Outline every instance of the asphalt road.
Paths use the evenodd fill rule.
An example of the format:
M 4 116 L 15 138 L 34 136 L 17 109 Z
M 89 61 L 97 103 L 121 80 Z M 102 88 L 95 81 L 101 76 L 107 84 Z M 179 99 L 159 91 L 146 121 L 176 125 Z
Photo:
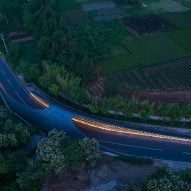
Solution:
M 187 143 L 179 141 L 172 141 L 155 138 L 140 136 L 129 134 L 117 133 L 106 131 L 99 129 L 81 127 L 77 127 L 73 124 L 72 119 L 74 117 L 83 117 L 87 118 L 87 114 L 83 114 L 66 108 L 51 100 L 43 95 L 40 98 L 46 100 L 50 105 L 47 109 L 35 99 L 31 96 L 31 92 L 27 88 L 24 83 L 20 80 L 18 78 L 12 70 L 4 60 L 0 58 L 0 89 L 3 94 L 5 98 L 10 98 L 20 105 L 19 109 L 11 102 L 8 103 L 16 112 L 24 118 L 30 121 L 36 122 L 36 125 L 43 126 L 48 129 L 55 128 L 62 129 L 70 133 L 71 136 L 78 134 L 85 136 L 94 137 L 100 141 L 101 145 L 108 149 L 110 151 L 116 153 L 120 153 L 126 155 L 128 154 L 155 158 L 187 162 L 191 162 L 191 142 Z M 139 129 L 139 125 L 134 126 L 129 124 L 128 125 L 118 124 L 118 126 L 122 125 L 122 127 L 126 128 L 147 131 L 146 127 L 145 129 L 141 128 Z M 158 131 L 155 128 L 154 133 L 165 134 L 176 137 L 182 137 L 182 135 L 178 135 L 178 133 L 169 133 Z M 115 122 L 102 119 L 104 120 L 99 119 L 103 123 L 112 124 Z M 96 122 L 98 118 L 93 118 L 92 116 L 88 118 Z M 186 138 L 191 140 L 191 136 L 187 136 Z M 152 129 L 149 130 L 152 132 Z M 21 108 L 25 108 L 24 110 Z
M 138 136 L 124 135 L 118 134 L 114 134 L 102 131 L 95 131 L 91 129 L 91 130 L 81 128 L 81 129 L 84 133 L 90 137 L 94 137 L 99 140 L 100 143 L 110 151 L 116 153 L 127 155 L 127 154 L 139 156 L 154 158 L 161 159 L 178 161 L 187 162 L 191 162 L 191 144 L 183 144 L 175 142 L 170 141 L 166 141 L 158 139 L 152 140 L 154 139 L 140 137 Z
M 26 107 L 39 108 L 43 108 L 42 105 L 38 104 L 31 96 L 29 92 L 21 82 L 20 79 L 18 79 L 12 70 L 6 63 L 3 59 L 0 59 L 0 86 L 4 93 L 5 93 L 12 98 L 18 102 L 25 105 Z

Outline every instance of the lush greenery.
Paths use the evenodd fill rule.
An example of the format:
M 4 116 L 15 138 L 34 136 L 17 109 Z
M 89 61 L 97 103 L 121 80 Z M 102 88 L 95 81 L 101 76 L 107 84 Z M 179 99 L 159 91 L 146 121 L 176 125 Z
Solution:
M 8 110 L 1 106 L 0 107 L 0 131 L 1 129 L 0 138 L 0 190 L 4 191 L 5 190 L 17 190 L 17 186 L 18 186 L 16 182 L 17 178 L 17 173 L 23 171 L 27 164 L 26 158 L 29 153 L 25 152 L 27 153 L 22 152 L 22 147 L 24 147 L 29 141 L 31 137 L 31 136 L 34 132 L 34 130 L 30 129 L 25 125 L 17 120 L 14 116 L 9 113 Z
M 191 56 L 189 39 L 190 37 L 190 31 L 191 11 L 180 12 L 176 13 L 160 13 L 159 17 L 170 23 L 170 27 L 166 32 L 161 26 L 161 29 L 141 36 L 136 34 L 130 26 L 124 24 L 123 20 L 107 21 L 94 22 L 80 6 L 84 3 L 97 1 L 53 0 L 43 1 L 33 0 L 28 1 L 22 0 L 14 0 L 12 1 L 0 0 L 1 19 L 0 17 L 1 30 L 8 36 L 12 32 L 20 33 L 25 32 L 34 38 L 31 42 L 20 43 L 8 42 L 9 53 L 7 57 L 18 73 L 23 74 L 27 82 L 34 82 L 49 93 L 57 98 L 61 95 L 79 103 L 90 103 L 90 110 L 94 113 L 99 113 L 106 114 L 110 109 L 125 113 L 125 117 L 131 117 L 134 112 L 139 114 L 144 119 L 148 119 L 150 115 L 155 114 L 168 117 L 173 121 L 183 117 L 190 118 L 190 111 L 189 106 L 181 106 L 162 104 L 158 106 L 145 102 L 139 102 L 132 100 L 127 100 L 122 102 L 117 98 L 111 98 L 107 99 L 103 98 L 101 102 L 91 101 L 91 97 L 88 93 L 87 89 L 92 81 L 96 79 L 96 73 L 99 77 L 112 75 L 117 72 L 126 71 L 132 69 L 146 67 L 149 65 L 154 65 L 171 60 L 175 60 L 179 58 Z M 131 89 L 139 89 L 142 83 L 144 89 L 156 89 L 161 85 L 164 89 L 184 87 L 182 83 L 186 84 L 186 88 L 190 88 L 189 80 L 184 80 L 190 74 L 189 70 L 184 69 L 182 72 L 184 76 L 177 77 L 177 74 L 171 74 L 167 71 L 162 73 L 160 72 L 151 76 L 154 80 L 150 80 L 150 77 L 145 78 L 141 78 L 138 72 L 130 76 L 130 80 L 127 76 L 123 76 L 129 81 L 137 81 L 137 83 L 130 83 L 133 85 L 127 87 Z M 139 1 L 121 0 L 117 5 L 133 3 Z M 147 81 L 153 84 L 152 88 L 148 85 Z M 79 16 L 78 22 L 73 21 Z M 134 7 L 139 8 L 139 6 L 131 4 Z M 116 87 L 113 91 L 120 91 Z M 113 84 L 115 79 L 110 78 Z M 181 83 L 176 82 L 181 78 Z M 121 83 L 117 86 L 121 88 Z M 155 2 L 150 0 L 149 3 Z M 149 25 L 145 27 L 153 27 Z M 165 77 L 167 74 L 169 78 Z M 112 104 L 107 102 L 114 102 Z
M 98 142 L 94 139 L 90 139 L 86 138 L 79 141 L 71 139 L 62 131 L 54 130 L 50 131 L 47 136 L 38 143 L 37 148 L 31 149 L 30 145 L 30 141 L 33 135 L 35 135 L 36 131 L 33 127 L 29 127 L 25 125 L 8 112 L 8 110 L 1 106 L 0 109 L 0 131 L 1 129 L 0 138 L 0 190 L 5 191 L 11 190 L 12 191 L 24 191 L 28 190 L 35 191 L 39 191 L 43 180 L 48 176 L 53 174 L 57 174 L 63 170 L 68 169 L 72 170 L 78 167 L 86 172 L 86 176 L 87 176 L 91 179 L 91 172 L 92 168 L 96 165 L 100 158 L 101 154 Z
M 157 115 L 163 117 L 167 117 L 166 120 L 172 122 L 180 120 L 182 116 L 186 119 L 190 119 L 191 113 L 191 105 L 179 106 L 181 105 L 171 104 L 152 104 L 147 101 L 140 102 L 135 99 L 129 100 L 119 96 L 111 98 L 104 97 L 101 101 L 92 101 L 92 102 L 89 106 L 90 111 L 93 113 L 100 113 L 106 115 L 108 115 L 109 110 L 110 111 L 114 111 L 114 114 L 118 115 L 122 113 L 126 118 L 130 118 L 133 117 L 133 114 L 139 114 L 139 115 L 142 119 L 146 121 L 146 120 L 150 119 L 151 115 Z

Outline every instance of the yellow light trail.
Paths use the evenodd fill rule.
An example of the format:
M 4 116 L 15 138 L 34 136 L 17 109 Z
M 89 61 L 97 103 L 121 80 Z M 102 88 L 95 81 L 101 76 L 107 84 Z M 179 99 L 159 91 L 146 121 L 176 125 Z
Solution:
M 47 108 L 49 107 L 49 104 L 40 98 L 35 95 L 31 92 L 30 91 L 30 96 L 31 94 L 32 98 L 34 98 L 34 100 L 38 102 L 40 104 Z
M 117 133 L 121 134 L 125 134 L 132 135 L 148 137 L 152 138 L 156 138 L 164 140 L 176 141 L 181 142 L 187 143 L 191 143 L 191 139 L 177 137 L 152 133 L 136 130 L 131 129 L 127 128 L 125 128 L 113 125 L 105 124 L 100 122 L 94 121 L 87 119 L 79 117 L 76 117 L 72 118 L 72 120 L 74 123 L 75 124 L 76 123 L 80 125 L 84 125 L 87 128 L 92 128 L 105 131 Z

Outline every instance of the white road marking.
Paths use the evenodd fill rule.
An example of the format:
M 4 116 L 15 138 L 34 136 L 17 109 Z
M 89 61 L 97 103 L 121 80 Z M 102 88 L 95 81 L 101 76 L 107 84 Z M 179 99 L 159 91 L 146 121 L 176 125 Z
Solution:
M 17 95 L 21 101 L 22 102 L 26 105 L 27 105 L 19 94 L 15 89 L 16 96 Z
M 181 152 L 186 155 L 191 155 L 191 153 L 187 152 Z
M 10 80 L 8 80 L 8 83 L 11 85 L 12 84 Z
M 128 147 L 138 148 L 142 149 L 153 150 L 159 151 L 163 151 L 163 149 L 153 148 L 148 147 L 144 147 L 132 145 L 118 143 L 106 141 L 101 140 L 97 140 L 104 143 L 107 143 L 117 145 Z

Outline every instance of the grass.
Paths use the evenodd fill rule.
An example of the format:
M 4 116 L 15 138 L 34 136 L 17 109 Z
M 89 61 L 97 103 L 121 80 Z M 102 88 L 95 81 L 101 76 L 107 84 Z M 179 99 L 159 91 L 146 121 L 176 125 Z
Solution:
M 191 11 L 186 11 L 188 12 L 177 12 L 162 14 L 160 16 L 165 19 L 169 22 L 176 26 L 176 27 L 181 28 L 186 28 L 191 27 Z
M 147 165 L 151 165 L 153 164 L 153 160 L 151 159 L 138 157 L 132 156 L 119 156 L 115 159 L 120 160 L 124 162 L 132 165 L 143 166 Z
M 189 0 L 183 0 L 182 3 L 182 5 L 188 8 L 191 8 L 191 1 Z
M 172 31 L 170 31 L 166 34 L 172 39 L 178 44 L 186 50 L 190 52 L 191 52 L 191 28 L 186 28 L 188 29 L 180 29 Z

